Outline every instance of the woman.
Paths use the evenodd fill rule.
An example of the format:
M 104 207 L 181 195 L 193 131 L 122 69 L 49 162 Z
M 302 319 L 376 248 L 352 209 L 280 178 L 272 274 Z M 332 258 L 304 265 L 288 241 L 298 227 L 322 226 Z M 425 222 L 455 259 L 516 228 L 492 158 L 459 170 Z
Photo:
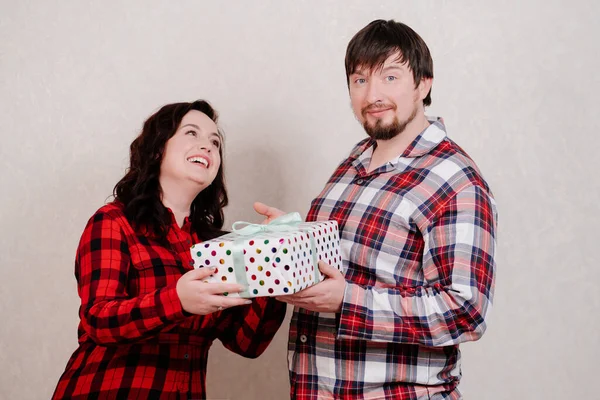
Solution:
M 76 255 L 75 271 L 81 303 L 78 333 L 79 346 L 70 359 L 54 393 L 53 399 L 142 399 L 205 398 L 205 377 L 209 346 L 218 338 L 227 349 L 246 357 L 257 357 L 263 352 L 280 326 L 285 315 L 285 304 L 270 298 L 245 299 L 225 297 L 222 293 L 243 291 L 243 287 L 236 284 L 206 284 L 201 281 L 212 273 L 209 268 L 193 269 L 189 248 L 192 244 L 222 235 L 223 209 L 228 203 L 223 174 L 222 151 L 223 138 L 216 124 L 219 115 L 206 101 L 165 105 L 147 120 L 140 135 L 131 144 L 130 168 L 114 189 L 115 201 L 100 208 L 89 221 L 83 233 Z

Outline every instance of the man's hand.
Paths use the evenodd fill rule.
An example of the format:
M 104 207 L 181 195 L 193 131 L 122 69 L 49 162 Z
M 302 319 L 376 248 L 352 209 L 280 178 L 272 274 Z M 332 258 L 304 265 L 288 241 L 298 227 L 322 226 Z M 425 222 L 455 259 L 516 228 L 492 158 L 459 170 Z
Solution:
M 257 213 L 262 215 L 267 218 L 261 223 L 268 224 L 273 220 L 285 214 L 285 212 L 273 207 L 271 207 L 259 202 L 254 202 L 254 208 Z
M 333 313 L 340 312 L 346 285 L 346 281 L 343 274 L 335 268 L 322 261 L 319 261 L 319 269 L 326 277 L 326 279 L 315 285 L 294 294 L 275 297 L 279 300 L 295 306 L 301 307 L 314 312 L 326 312 Z

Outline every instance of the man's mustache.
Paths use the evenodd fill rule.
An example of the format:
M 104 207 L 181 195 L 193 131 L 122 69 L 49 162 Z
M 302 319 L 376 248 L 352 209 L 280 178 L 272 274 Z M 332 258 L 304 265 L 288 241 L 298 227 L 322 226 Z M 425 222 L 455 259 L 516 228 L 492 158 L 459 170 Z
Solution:
M 385 103 L 377 102 L 368 105 L 361 110 L 363 117 L 365 117 L 367 112 L 368 112 L 379 109 L 390 109 L 390 108 L 395 111 L 396 110 L 396 106 L 394 104 L 390 103 Z

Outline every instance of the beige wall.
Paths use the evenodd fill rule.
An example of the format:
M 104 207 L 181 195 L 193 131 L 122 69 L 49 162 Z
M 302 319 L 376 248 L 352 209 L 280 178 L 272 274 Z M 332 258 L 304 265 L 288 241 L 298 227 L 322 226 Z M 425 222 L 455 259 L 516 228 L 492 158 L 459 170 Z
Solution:
M 599 51 L 598 2 L 594 1 L 322 1 L 241 1 L 235 2 L 181 1 L 0 1 L 0 227 L 0 399 L 47 399 L 76 344 L 78 298 L 73 273 L 73 255 L 86 220 L 107 198 L 127 163 L 128 146 L 146 117 L 162 104 L 206 97 L 220 111 L 227 138 L 226 158 L 231 204 L 227 209 L 228 224 L 237 219 L 256 220 L 250 205 L 257 198 L 287 210 L 304 212 L 336 164 L 364 134 L 349 110 L 343 65 L 344 49 L 351 36 L 373 18 L 394 18 L 412 25 L 430 45 L 436 67 L 431 114 L 444 116 L 450 135 L 476 159 L 496 194 L 500 213 L 497 291 L 494 311 L 487 335 L 478 343 L 463 345 L 463 391 L 468 400 L 594 398 L 599 344 L 600 269 L 595 251 L 599 225 L 598 133 Z M 286 325 L 262 358 L 246 361 L 214 345 L 208 375 L 209 399 L 285 399 L 287 395 Z

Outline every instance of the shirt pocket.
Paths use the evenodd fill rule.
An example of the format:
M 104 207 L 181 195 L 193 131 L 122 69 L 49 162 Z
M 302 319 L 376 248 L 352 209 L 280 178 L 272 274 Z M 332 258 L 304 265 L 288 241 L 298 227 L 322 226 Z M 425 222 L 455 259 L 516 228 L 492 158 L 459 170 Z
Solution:
M 139 296 L 176 283 L 179 278 L 186 272 L 181 261 L 172 252 L 165 248 L 148 248 L 142 245 L 135 245 L 130 247 L 131 261 L 131 267 L 129 273 L 129 292 L 131 296 Z

